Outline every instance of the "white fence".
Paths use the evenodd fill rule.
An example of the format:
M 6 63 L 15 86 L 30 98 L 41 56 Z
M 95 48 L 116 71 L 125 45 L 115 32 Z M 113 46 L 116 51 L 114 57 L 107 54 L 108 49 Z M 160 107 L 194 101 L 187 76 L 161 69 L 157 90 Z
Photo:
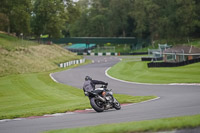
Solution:
M 75 64 L 81 64 L 85 62 L 85 58 L 83 59 L 70 61 L 63 63 L 59 64 L 60 67 L 65 68 L 63 67 L 68 67 Z
M 117 53 L 105 52 L 107 53 L 82 53 L 82 55 L 88 56 L 86 55 L 90 56 L 88 55 L 95 56 L 117 56 L 119 54 Z M 77 53 L 77 55 L 78 55 L 78 54 Z

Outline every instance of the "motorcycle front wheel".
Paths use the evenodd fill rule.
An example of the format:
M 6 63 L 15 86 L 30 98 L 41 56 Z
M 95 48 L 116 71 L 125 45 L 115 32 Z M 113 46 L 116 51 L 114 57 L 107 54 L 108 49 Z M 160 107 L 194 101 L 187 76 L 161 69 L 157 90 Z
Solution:
M 90 99 L 90 103 L 93 109 L 97 112 L 103 112 L 104 110 L 104 106 L 102 102 L 100 100 L 93 97 L 93 98 Z
M 119 102 L 114 98 L 114 103 L 113 107 L 117 110 L 120 110 L 121 108 L 121 106 Z

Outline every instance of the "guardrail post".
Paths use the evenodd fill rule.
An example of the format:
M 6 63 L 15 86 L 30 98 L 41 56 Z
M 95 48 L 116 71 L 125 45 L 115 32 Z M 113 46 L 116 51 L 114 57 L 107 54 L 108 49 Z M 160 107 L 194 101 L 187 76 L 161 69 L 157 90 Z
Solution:
M 63 67 L 63 63 L 62 64 L 61 62 L 60 67 Z
M 85 58 L 82 59 L 70 61 L 64 63 L 60 63 L 59 66 L 59 67 L 63 67 L 61 68 L 65 67 L 72 66 L 70 65 L 80 64 L 85 62 Z

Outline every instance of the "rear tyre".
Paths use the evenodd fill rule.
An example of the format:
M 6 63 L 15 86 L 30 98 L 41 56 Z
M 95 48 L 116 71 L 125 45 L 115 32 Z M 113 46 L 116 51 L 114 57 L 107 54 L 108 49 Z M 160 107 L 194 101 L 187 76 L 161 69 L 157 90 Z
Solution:
M 93 109 L 97 112 L 103 112 L 104 110 L 104 106 L 102 102 L 98 99 L 95 99 L 94 97 L 90 99 L 90 103 Z
M 120 110 L 121 108 L 121 106 L 119 102 L 114 98 L 114 105 L 113 105 L 116 110 Z

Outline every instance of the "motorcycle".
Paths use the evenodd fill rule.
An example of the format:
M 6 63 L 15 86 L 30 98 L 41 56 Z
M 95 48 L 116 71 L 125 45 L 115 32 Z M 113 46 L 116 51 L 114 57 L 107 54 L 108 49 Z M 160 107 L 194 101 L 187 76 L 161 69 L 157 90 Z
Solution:
M 116 110 L 120 110 L 121 109 L 121 105 L 120 104 L 113 96 L 113 92 L 110 90 L 108 90 L 106 85 L 99 87 L 98 89 L 97 87 L 94 91 L 88 92 L 84 92 L 86 97 L 87 96 L 88 96 L 90 101 L 90 104 L 95 111 L 98 112 L 104 112 L 102 111 L 110 109 L 115 108 Z

